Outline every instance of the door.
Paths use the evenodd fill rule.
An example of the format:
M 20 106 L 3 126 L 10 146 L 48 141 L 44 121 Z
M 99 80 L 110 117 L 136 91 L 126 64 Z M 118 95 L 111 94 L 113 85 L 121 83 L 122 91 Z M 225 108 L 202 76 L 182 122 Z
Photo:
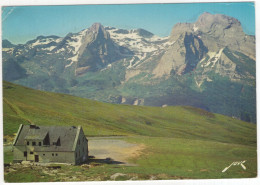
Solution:
M 37 155 L 35 155 L 35 162 L 39 162 L 39 156 Z

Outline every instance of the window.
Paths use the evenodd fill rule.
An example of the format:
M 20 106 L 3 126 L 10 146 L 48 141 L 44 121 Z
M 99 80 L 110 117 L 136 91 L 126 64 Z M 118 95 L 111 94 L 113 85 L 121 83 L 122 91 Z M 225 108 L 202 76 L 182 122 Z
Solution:
M 35 146 L 36 144 L 36 142 L 32 142 L 32 146 Z
M 29 141 L 27 141 L 27 145 L 29 145 Z
M 24 152 L 24 157 L 27 157 L 27 152 Z
M 58 156 L 57 152 L 56 155 L 57 156 Z
M 54 153 L 52 153 L 52 156 L 54 156 Z
M 45 154 L 42 155 L 45 156 Z
M 32 150 L 30 153 L 31 154 L 33 154 Z
M 39 142 L 39 146 L 41 146 L 41 142 Z

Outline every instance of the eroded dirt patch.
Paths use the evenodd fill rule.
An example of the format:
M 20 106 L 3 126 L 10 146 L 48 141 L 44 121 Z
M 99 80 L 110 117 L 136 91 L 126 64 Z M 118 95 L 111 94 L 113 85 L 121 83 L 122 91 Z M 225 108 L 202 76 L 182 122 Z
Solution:
M 88 141 L 89 149 L 89 155 L 93 156 L 97 159 L 102 159 L 111 158 L 113 161 L 118 162 L 121 164 L 128 165 L 135 165 L 129 163 L 128 160 L 130 158 L 138 157 L 142 152 L 145 147 L 145 145 L 141 144 L 135 144 L 129 143 L 123 140 L 119 137 L 94 137 L 92 138 L 88 138 L 89 142 Z

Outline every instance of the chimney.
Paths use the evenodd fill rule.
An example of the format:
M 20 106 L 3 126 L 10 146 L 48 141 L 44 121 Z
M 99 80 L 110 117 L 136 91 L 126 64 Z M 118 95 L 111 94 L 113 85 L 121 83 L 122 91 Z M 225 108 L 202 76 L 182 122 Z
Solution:
M 36 129 L 38 127 L 34 124 L 30 124 L 30 129 Z

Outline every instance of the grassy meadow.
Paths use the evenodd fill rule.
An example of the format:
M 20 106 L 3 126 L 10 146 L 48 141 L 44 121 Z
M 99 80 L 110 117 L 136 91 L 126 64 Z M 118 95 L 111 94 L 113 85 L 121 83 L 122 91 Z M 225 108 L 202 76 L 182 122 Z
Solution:
M 115 173 L 123 173 L 127 175 L 114 180 L 125 180 L 170 179 L 198 179 L 227 178 L 237 178 L 256 177 L 257 173 L 256 130 L 256 125 L 218 114 L 214 114 L 200 109 L 186 106 L 152 107 L 109 104 L 63 94 L 39 91 L 13 84 L 8 82 L 3 82 L 4 137 L 8 143 L 17 131 L 20 124 L 28 124 L 32 123 L 40 125 L 81 125 L 87 137 L 90 136 L 127 136 L 122 138 L 131 143 L 141 144 L 145 146 L 138 157 L 133 157 L 128 160 L 135 165 L 131 166 L 122 166 L 113 164 L 99 163 L 96 161 L 90 161 L 95 167 L 86 169 L 80 166 L 71 166 L 63 165 L 57 174 L 53 176 L 42 174 L 41 170 L 33 170 L 25 168 L 20 171 L 12 172 L 5 174 L 5 178 L 6 182 L 65 181 L 106 180 L 111 180 L 109 177 Z M 223 169 L 235 161 L 243 161 L 246 160 L 245 165 L 248 169 L 244 170 L 241 166 L 233 166 L 226 172 L 222 174 Z M 5 164 L 12 161 L 12 152 L 5 150 L 4 155 Z M 68 177 L 78 176 L 75 178 L 70 178 L 66 179 L 62 178 L 62 173 L 66 173 Z M 76 170 L 79 175 L 74 175 Z

